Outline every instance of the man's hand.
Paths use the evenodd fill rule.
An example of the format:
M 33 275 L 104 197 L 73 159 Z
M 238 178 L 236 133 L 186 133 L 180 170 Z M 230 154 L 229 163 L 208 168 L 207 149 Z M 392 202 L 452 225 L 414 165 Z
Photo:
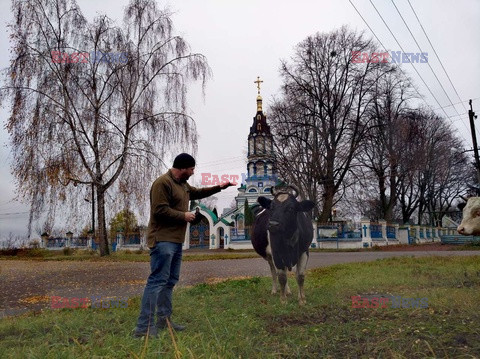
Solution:
M 236 185 L 237 184 L 234 184 L 230 182 L 227 182 L 220 184 L 220 187 L 222 190 L 228 188 L 228 187 Z
M 184 215 L 185 221 L 188 222 L 192 222 L 195 218 L 195 213 L 189 212 L 185 212 Z

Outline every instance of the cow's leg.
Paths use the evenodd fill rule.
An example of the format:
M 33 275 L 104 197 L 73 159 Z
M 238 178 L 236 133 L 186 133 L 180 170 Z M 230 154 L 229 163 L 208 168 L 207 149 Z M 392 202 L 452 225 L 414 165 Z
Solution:
M 267 260 L 270 267 L 272 279 L 272 287 L 271 294 L 276 294 L 278 290 L 278 278 L 276 269 L 273 262 L 273 258 L 272 258 L 271 254 L 267 254 L 266 258 L 265 259 Z
M 268 230 L 267 232 L 267 236 L 266 259 L 267 260 L 270 267 L 272 278 L 272 287 L 271 294 L 276 294 L 278 289 L 278 278 L 276 268 L 274 265 L 271 248 L 270 241 L 270 234 Z
M 286 288 L 288 288 L 287 279 L 287 270 L 285 269 L 277 269 L 278 276 L 280 285 L 281 295 L 281 302 L 285 304 L 287 302 L 286 293 Z
M 306 304 L 305 296 L 304 291 L 304 286 L 305 272 L 308 260 L 308 254 L 309 253 L 305 252 L 300 256 L 296 269 L 296 277 L 298 285 L 298 291 L 299 289 L 298 296 L 299 304 L 302 305 Z

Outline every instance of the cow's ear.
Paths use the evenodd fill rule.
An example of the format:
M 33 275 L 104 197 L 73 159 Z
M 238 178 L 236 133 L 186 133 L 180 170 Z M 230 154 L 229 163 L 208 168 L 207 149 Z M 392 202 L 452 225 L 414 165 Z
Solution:
M 305 200 L 303 201 L 298 203 L 298 211 L 303 212 L 307 212 L 314 208 L 315 207 L 315 203 L 313 201 L 309 200 Z
M 269 209 L 272 201 L 266 197 L 260 196 L 257 200 L 263 208 L 268 209 Z

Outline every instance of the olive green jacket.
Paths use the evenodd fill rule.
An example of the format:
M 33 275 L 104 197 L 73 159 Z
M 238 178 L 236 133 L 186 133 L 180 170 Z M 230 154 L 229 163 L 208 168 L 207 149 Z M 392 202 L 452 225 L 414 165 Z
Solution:
M 189 210 L 189 201 L 207 197 L 221 191 L 220 186 L 197 188 L 190 186 L 186 181 L 180 182 L 174 178 L 170 169 L 169 171 L 155 180 L 150 191 L 150 218 L 147 233 L 147 243 L 150 248 L 155 247 L 156 242 L 163 241 L 182 243 L 184 242 L 187 224 L 183 214 Z

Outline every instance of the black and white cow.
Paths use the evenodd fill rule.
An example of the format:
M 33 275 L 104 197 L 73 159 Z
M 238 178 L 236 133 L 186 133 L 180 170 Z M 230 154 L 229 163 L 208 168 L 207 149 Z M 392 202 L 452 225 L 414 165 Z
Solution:
M 273 282 L 272 289 L 274 295 L 277 291 L 277 278 L 280 285 L 282 302 L 286 302 L 286 296 L 289 292 L 287 281 L 287 271 L 296 266 L 296 275 L 299 291 L 298 296 L 299 304 L 306 304 L 303 285 L 304 285 L 305 272 L 309 255 L 308 251 L 313 238 L 313 227 L 309 213 L 315 205 L 313 201 L 307 200 L 299 202 L 296 199 L 298 191 L 294 186 L 288 186 L 294 190 L 295 195 L 285 192 L 273 193 L 275 199 L 271 200 L 265 197 L 259 197 L 258 201 L 264 209 L 256 215 L 252 230 L 252 244 L 257 253 L 269 262 Z

